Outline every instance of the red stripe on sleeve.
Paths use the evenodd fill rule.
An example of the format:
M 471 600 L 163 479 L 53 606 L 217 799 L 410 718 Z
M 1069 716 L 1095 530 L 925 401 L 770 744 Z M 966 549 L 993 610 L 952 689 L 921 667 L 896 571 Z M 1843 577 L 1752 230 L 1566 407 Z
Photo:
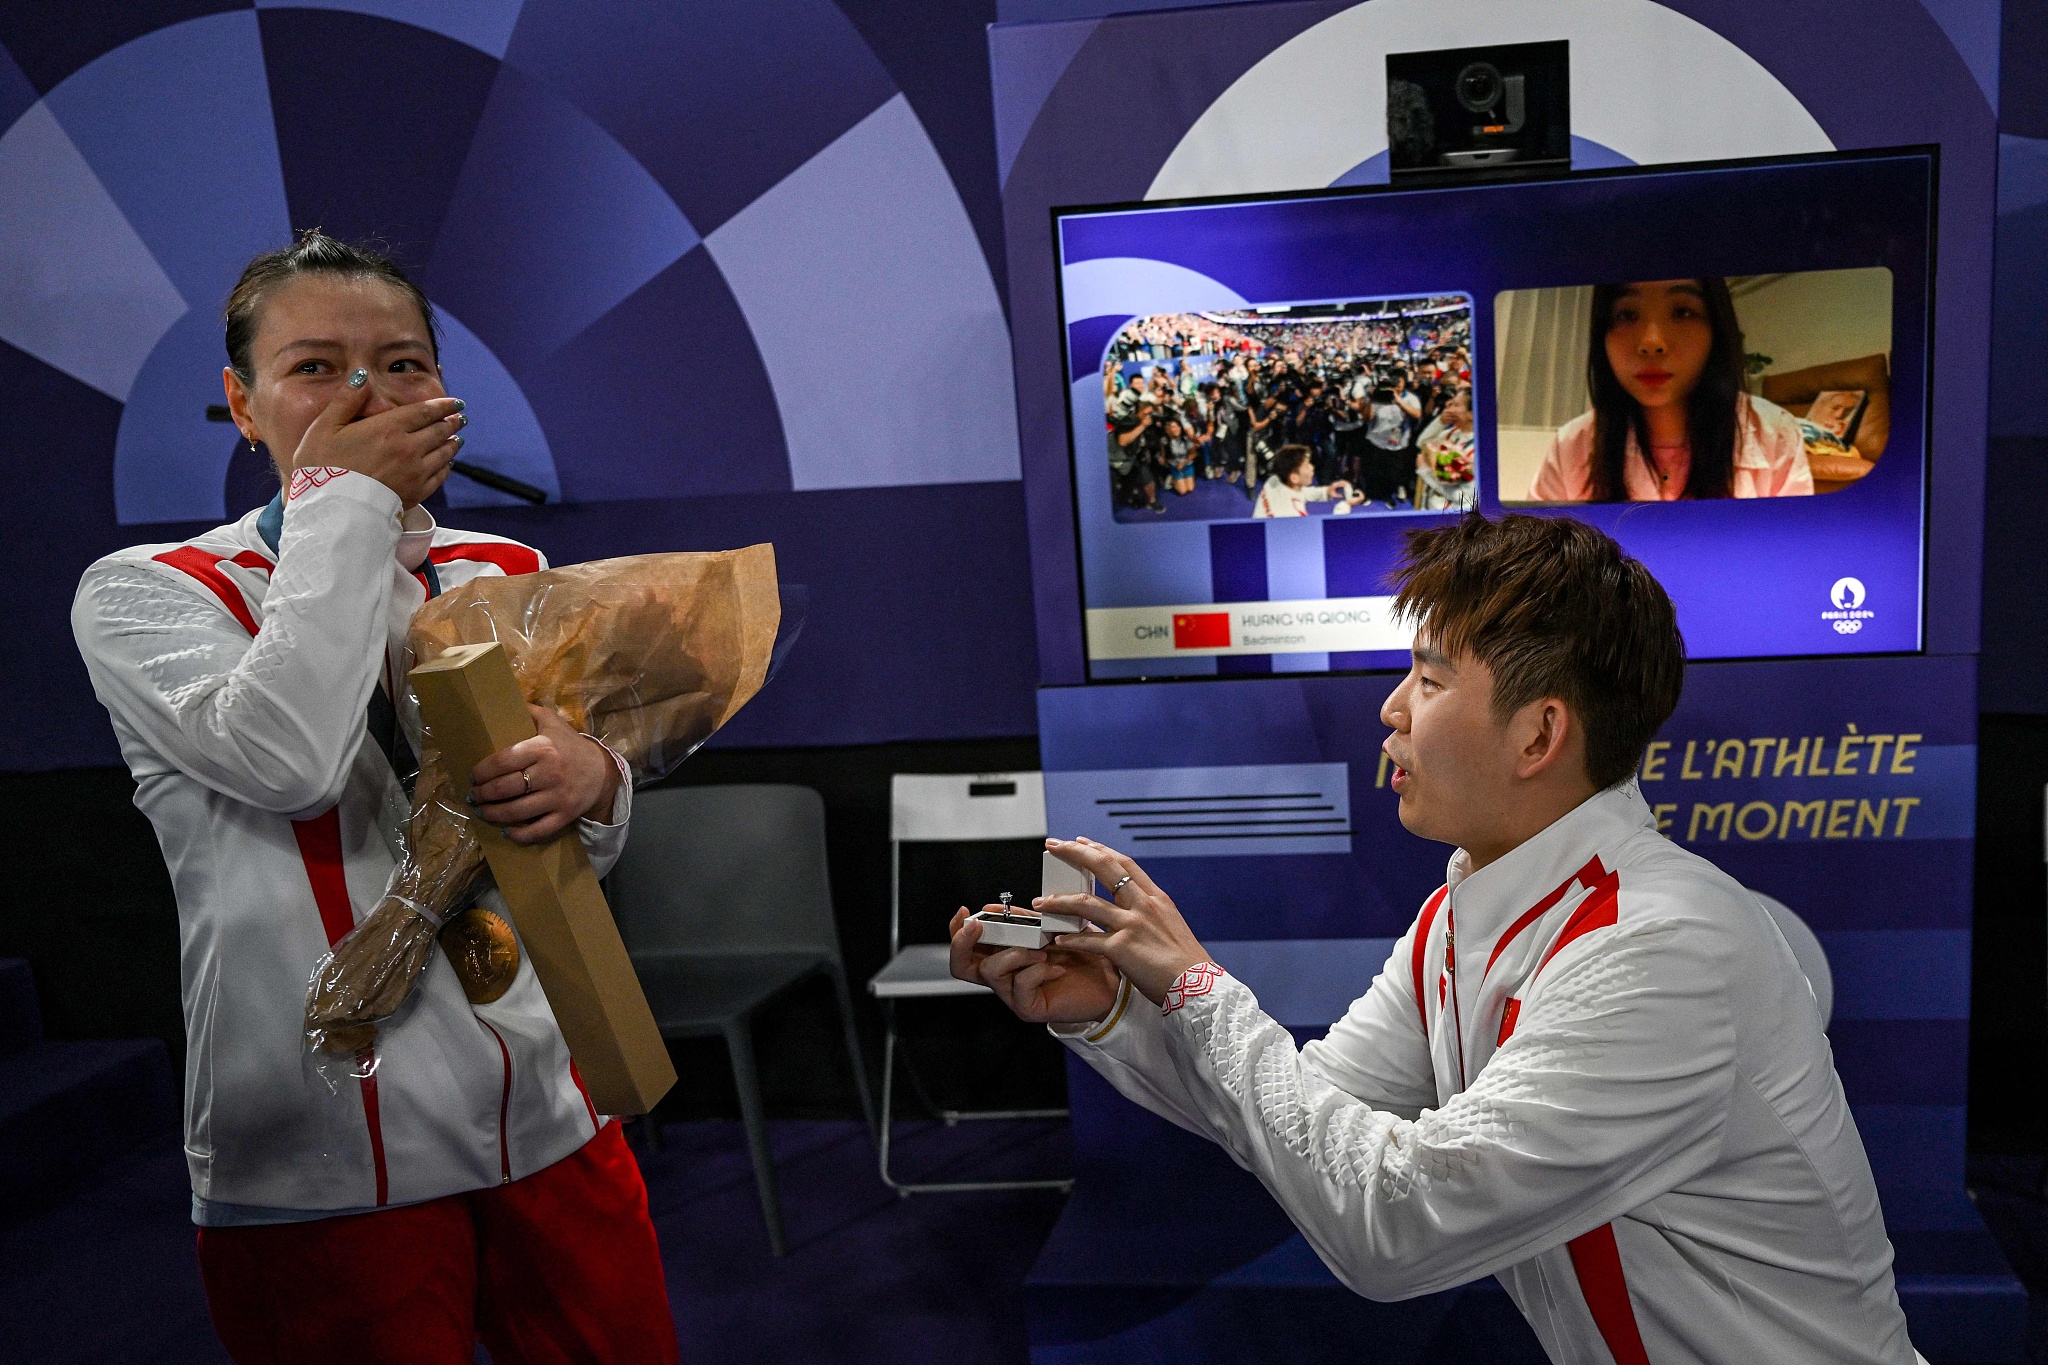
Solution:
M 1562 931 L 1538 964 L 1538 972 L 1565 947 L 1579 937 L 1598 929 L 1613 926 L 1618 918 L 1618 873 L 1610 872 L 1596 883 L 1586 901 L 1573 912 Z
M 497 565 L 508 575 L 518 575 L 540 571 L 540 558 L 538 552 L 527 547 L 500 542 L 477 542 L 433 547 L 429 553 L 430 561 L 438 565 L 456 561 L 484 562 Z
M 1521 1000 L 1511 997 L 1506 1001 L 1496 1043 L 1497 1047 L 1502 1046 L 1511 1037 L 1517 1022 Z
M 1650 1365 L 1633 1310 L 1611 1223 L 1595 1229 L 1568 1243 L 1568 1249 L 1587 1307 L 1616 1365 Z
M 1433 927 L 1435 917 L 1449 890 L 1447 885 L 1440 888 L 1426 903 L 1415 924 L 1412 957 L 1412 965 L 1414 992 L 1425 1038 L 1428 1034 L 1428 1014 L 1424 989 L 1424 980 L 1428 939 Z
M 154 557 L 157 561 L 181 570 L 211 590 L 238 622 L 253 636 L 259 631 L 259 624 L 239 589 L 217 567 L 221 557 L 191 546 L 182 546 Z
M 1516 920 L 1497 942 L 1482 973 L 1482 981 L 1507 946 L 1532 923 L 1555 906 L 1573 886 L 1582 883 L 1591 888 L 1606 874 L 1597 854 L 1593 859 Z

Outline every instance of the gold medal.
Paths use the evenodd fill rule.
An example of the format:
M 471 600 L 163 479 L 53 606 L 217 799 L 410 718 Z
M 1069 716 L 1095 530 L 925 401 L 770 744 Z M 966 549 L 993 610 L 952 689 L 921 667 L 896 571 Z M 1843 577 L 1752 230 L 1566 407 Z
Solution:
M 519 968 L 520 956 L 517 940 L 510 924 L 500 915 L 480 906 L 473 906 L 447 922 L 439 936 L 439 943 L 459 978 L 467 999 L 474 1005 L 493 1003 L 503 996 L 511 986 Z

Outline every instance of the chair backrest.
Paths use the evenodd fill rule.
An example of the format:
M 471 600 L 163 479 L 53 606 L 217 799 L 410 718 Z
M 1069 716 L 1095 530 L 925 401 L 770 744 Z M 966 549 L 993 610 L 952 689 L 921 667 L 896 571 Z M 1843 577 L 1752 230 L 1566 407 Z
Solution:
M 791 785 L 727 785 L 660 789 L 635 794 L 628 847 L 609 877 L 610 900 L 629 951 L 636 955 L 694 951 L 715 952 L 818 950 L 840 956 L 827 873 L 823 803 L 814 789 Z
M 893 958 L 901 947 L 903 934 L 901 845 L 908 843 L 956 843 L 1031 839 L 1042 840 L 1047 834 L 1043 773 L 1031 771 L 971 774 L 893 774 L 891 780 L 891 904 L 889 950 Z
M 891 781 L 892 840 L 898 842 L 950 842 L 1038 838 L 1047 836 L 1043 773 L 1031 772 L 968 774 L 893 774 Z

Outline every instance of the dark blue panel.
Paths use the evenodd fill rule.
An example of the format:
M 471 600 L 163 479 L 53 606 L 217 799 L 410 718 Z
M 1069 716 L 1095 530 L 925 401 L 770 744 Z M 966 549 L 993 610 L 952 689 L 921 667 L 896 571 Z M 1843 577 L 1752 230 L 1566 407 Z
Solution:
M 1083 375 L 1100 372 L 1101 362 L 1109 343 L 1117 331 L 1130 318 L 1118 315 L 1103 315 L 1077 321 L 1068 326 L 1069 354 L 1072 359 L 1071 380 L 1079 380 Z
M 1031 734 L 1034 728 L 1028 561 L 1016 482 L 638 502 L 601 502 L 531 509 L 469 509 L 455 523 L 535 543 L 555 564 L 659 551 L 721 549 L 772 541 L 783 582 L 807 584 L 811 601 L 803 632 L 778 675 L 714 741 L 726 745 L 823 745 Z M 935 535 L 934 527 L 972 527 L 972 535 Z M 608 421 L 631 421 L 629 405 Z M 954 628 L 971 621 L 973 636 Z
M 27 4 L 0 7 L 0 40 L 38 91 L 46 93 L 70 74 L 114 48 L 167 25 L 211 14 L 251 9 L 250 0 L 125 0 L 118 4 L 51 5 Z
M 9 727 L 0 738 L 0 771 L 108 764 L 120 761 L 106 713 L 95 697 L 70 633 L 70 606 L 79 576 L 95 558 L 133 542 L 134 534 L 116 524 L 111 468 L 121 404 L 8 345 L 0 342 L 0 395 L 5 395 L 7 420 L 0 423 L 0 467 L 8 471 L 7 545 L 13 562 L 37 572 L 8 574 L 0 584 L 0 608 L 11 627 L 0 635 L 0 706 L 33 722 Z M 152 527 L 151 533 L 174 538 L 177 529 Z
M 1967 1098 L 1969 1024 L 1966 1019 L 1950 1020 L 1838 1020 L 1828 1029 L 1835 1067 L 1851 1105 L 1887 1104 L 1910 1105 L 1963 1105 Z
M 701 233 L 707 234 L 896 94 L 895 84 L 846 18 L 826 0 L 770 0 L 739 6 L 703 0 L 629 0 L 606 6 L 601 22 L 575 0 L 534 0 L 522 10 L 505 62 L 538 78 L 597 119 L 663 183 Z
M 1718 724 L 1713 734 L 1755 733 L 1840 735 L 1849 721 L 1866 735 L 1904 730 L 1921 734 L 1915 745 L 1970 745 L 1976 740 L 1976 711 L 1966 700 L 1975 695 L 1975 659 L 1953 658 L 1895 658 L 1858 661 L 1812 660 L 1790 661 L 1773 666 L 1747 664 L 1688 667 L 1678 716 L 1696 716 L 1704 724 Z
M 1984 603 L 1985 632 L 1979 708 L 1988 713 L 2048 715 L 2048 623 L 2043 620 L 2044 604 L 2048 604 L 2048 555 L 2042 555 L 2037 519 L 2029 511 L 2048 504 L 2048 437 L 2014 437 L 1990 442 L 1987 459 L 1987 481 L 2003 493 L 1987 506 L 1985 556 L 1989 581 Z M 2043 212 L 2043 243 L 2048 248 L 2048 212 Z
M 1496 290 L 1639 278 L 1673 266 L 1674 249 L 1703 273 L 1740 274 L 1772 263 L 1786 270 L 1820 270 L 1883 263 L 1900 273 L 1900 290 L 1918 292 L 1924 265 L 1912 248 L 1922 243 L 1932 187 L 1925 162 L 1908 156 L 1722 171 L 1667 172 L 1438 190 L 1426 195 L 1370 194 L 1162 211 L 1137 210 L 1063 218 L 1058 236 L 1065 264 L 1120 256 L 1167 261 L 1218 280 L 1249 300 L 1320 298 L 1331 283 L 1368 291 L 1384 280 L 1388 296 L 1443 288 L 1447 273 L 1474 282 L 1469 291 L 1482 302 Z M 1639 212 L 1686 219 L 1684 242 L 1629 233 L 1625 225 Z M 1443 240 L 1413 240 L 1419 213 L 1471 235 L 1450 258 Z
M 498 63 L 470 46 L 420 28 L 370 16 L 324 10 L 265 8 L 258 17 L 293 228 L 319 227 L 339 238 L 378 237 L 409 265 L 425 263 L 466 157 L 473 129 L 491 89 Z
M 1381 595 L 1391 590 L 1390 575 L 1396 558 L 1384 543 L 1387 539 L 1380 527 L 1368 524 L 1332 521 L 1323 527 L 1326 592 L 1332 597 Z M 1435 526 L 1443 523 L 1435 519 L 1415 518 L 1411 526 Z
M 1273 659 L 1266 655 L 1227 655 L 1217 657 L 1217 675 L 1222 676 L 1261 676 L 1273 674 Z
M 0 130 L 9 127 L 38 99 L 38 93 L 27 76 L 4 48 L 0 48 Z
M 775 394 L 752 343 L 744 317 L 705 249 L 693 250 L 552 355 L 513 370 L 548 437 L 567 502 L 785 491 L 792 487 Z
M 1247 524 L 1215 524 L 1210 529 L 1212 599 L 1219 602 L 1259 601 L 1267 599 L 1268 589 L 1264 524 L 1255 522 Z M 1215 661 L 1219 676 L 1270 675 L 1274 669 L 1271 657 L 1264 655 L 1221 655 Z
M 1268 592 L 1264 525 L 1256 523 L 1212 525 L 1210 529 L 1210 559 L 1212 600 L 1218 602 L 1266 601 Z
M 915 5 L 896 0 L 838 0 L 840 6 L 905 95 L 938 151 L 971 219 L 1000 298 L 1007 293 L 986 26 L 997 20 L 995 0 L 949 0 L 943 5 Z
M 1325 590 L 1328 597 L 1379 596 L 1392 591 L 1391 575 L 1397 563 L 1399 545 L 1380 528 L 1360 518 L 1348 521 L 1332 519 L 1323 524 Z M 1332 671 L 1407 668 L 1408 660 L 1406 653 L 1382 651 L 1331 652 L 1328 665 Z M 1404 517 L 1404 532 L 1442 524 L 1437 518 Z
M 1814 930 L 1855 929 L 1966 929 L 1972 925 L 1970 890 L 1974 855 L 1971 840 L 1958 840 L 1791 843 L 1714 844 L 1708 857 L 1747 885 L 1788 903 Z
M 2002 4 L 2002 29 L 2000 47 L 1999 131 L 2034 138 L 2048 138 L 2048 82 L 2041 79 L 2044 68 L 2048 68 L 2048 7 L 2021 2 Z
M 526 371 L 698 244 L 697 234 L 642 166 L 589 117 L 532 79 L 508 67 L 500 72 L 477 125 L 431 261 L 421 280 L 515 372 Z

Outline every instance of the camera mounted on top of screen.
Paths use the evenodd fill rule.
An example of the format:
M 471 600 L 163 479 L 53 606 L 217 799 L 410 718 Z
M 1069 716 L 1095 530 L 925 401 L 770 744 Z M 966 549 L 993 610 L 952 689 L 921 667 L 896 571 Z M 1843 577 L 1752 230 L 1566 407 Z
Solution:
M 1390 180 L 1403 184 L 1443 181 L 1466 182 L 1476 178 L 1504 179 L 1555 173 L 1570 168 L 1569 42 L 1557 41 L 1387 54 L 1387 123 Z

